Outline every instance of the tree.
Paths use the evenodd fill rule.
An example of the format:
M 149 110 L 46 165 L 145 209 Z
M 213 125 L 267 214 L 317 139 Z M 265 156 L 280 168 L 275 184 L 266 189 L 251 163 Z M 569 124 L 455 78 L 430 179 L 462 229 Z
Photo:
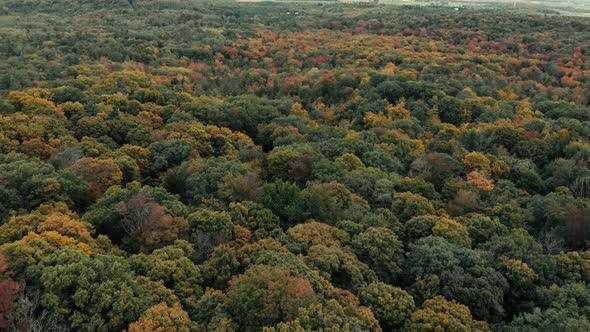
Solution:
M 376 168 L 369 167 L 363 169 L 353 170 L 338 178 L 338 182 L 342 183 L 353 192 L 364 198 L 373 206 L 383 207 L 383 208 L 391 206 L 392 198 L 392 194 L 390 194 L 402 185 L 402 181 L 400 177 L 395 174 L 388 174 L 385 172 Z
M 376 282 L 370 284 L 359 292 L 359 298 L 362 304 L 369 307 L 373 312 L 384 330 L 395 330 L 401 328 L 416 309 L 413 297 L 402 289 L 380 282 Z
M 403 168 L 401 161 L 385 149 L 378 148 L 364 154 L 362 157 L 364 163 L 369 167 L 374 167 L 382 170 L 386 172 L 400 172 Z
M 364 165 L 360 158 L 359 158 L 355 155 L 350 153 L 346 153 L 341 156 L 337 158 L 336 158 L 335 162 L 342 165 L 344 168 L 350 171 L 356 169 L 362 168 L 365 166 Z
M 243 275 L 236 276 L 230 282 L 230 286 L 227 293 L 227 304 L 230 312 L 243 331 L 258 331 L 263 325 L 273 325 L 279 322 L 291 320 L 297 316 L 298 309 L 307 307 L 317 301 L 317 296 L 313 290 L 309 281 L 302 277 L 291 276 L 287 271 L 269 266 L 253 266 Z
M 13 280 L 12 280 L 10 271 L 8 270 L 9 266 L 8 260 L 4 255 L 0 254 L 0 330 L 9 330 L 20 326 L 14 326 L 13 322 L 10 317 L 14 310 L 19 297 L 19 295 L 24 288 L 24 285 Z M 23 323 L 27 322 L 20 322 Z
M 218 289 L 223 289 L 227 288 L 227 283 L 232 277 L 234 275 L 238 274 L 243 269 L 239 260 L 237 250 L 234 248 L 226 244 L 221 244 L 215 248 L 211 256 L 202 267 L 203 276 L 206 284 L 214 287 Z
M 448 204 L 448 208 L 450 213 L 454 216 L 459 216 L 468 213 L 476 212 L 481 209 L 481 204 L 480 195 L 476 192 L 472 190 L 460 189 L 455 194 L 452 200 Z M 481 180 L 479 177 L 476 181 L 486 189 L 490 189 L 492 184 L 485 179 Z
M 115 185 L 87 211 L 83 218 L 91 223 L 99 233 L 108 235 L 110 239 L 117 243 L 125 242 L 128 247 L 135 251 L 142 249 L 151 249 L 173 243 L 177 239 L 188 235 L 188 223 L 184 218 L 187 214 L 187 207 L 179 201 L 178 197 L 159 187 L 142 186 L 138 183 L 130 183 L 124 188 Z
M 486 214 L 491 217 L 496 218 L 504 225 L 509 229 L 520 228 L 527 228 L 527 222 L 525 212 L 519 206 L 515 206 L 511 204 L 498 204 L 491 208 L 487 209 Z
M 497 257 L 501 256 L 505 256 L 509 258 L 521 260 L 530 263 L 535 258 L 539 256 L 543 253 L 542 245 L 538 242 L 524 229 L 514 229 L 508 234 L 492 238 L 490 241 L 481 246 L 481 248 L 492 253 Z
M 12 210 L 24 209 L 29 210 L 47 202 L 66 202 L 71 208 L 85 208 L 89 200 L 90 187 L 84 179 L 70 170 L 62 170 L 56 171 L 52 165 L 38 159 L 15 153 L 11 153 L 4 155 L 0 155 L 0 176 L 3 180 L 0 184 L 0 220 L 4 221 L 8 214 Z
M 277 179 L 285 181 L 289 179 L 289 171 L 294 163 L 302 156 L 300 152 L 295 151 L 287 149 L 275 149 L 269 153 L 265 162 L 265 166 L 264 170 L 267 178 L 270 179 Z
M 440 295 L 425 301 L 420 309 L 413 313 L 410 319 L 405 325 L 403 331 L 471 331 L 475 332 L 486 331 L 491 331 L 487 324 L 482 321 L 477 321 L 473 319 L 469 308 L 454 301 L 449 301 Z
M 440 190 L 443 186 L 444 182 L 453 177 L 461 174 L 462 167 L 459 162 L 447 154 L 443 153 L 428 153 L 415 160 L 411 165 L 410 176 L 416 176 L 421 177 L 434 184 L 436 188 Z
M 350 237 L 345 231 L 329 225 L 312 220 L 305 223 L 294 226 L 287 230 L 286 234 L 290 237 L 306 251 L 313 245 L 339 246 L 343 243 L 348 241 Z
M 463 218 L 464 222 L 463 223 L 466 227 L 470 237 L 475 247 L 476 247 L 490 240 L 495 237 L 504 235 L 508 233 L 508 228 L 496 218 L 492 219 L 490 217 L 480 214 L 470 214 Z
M 188 220 L 191 230 L 191 237 L 196 239 L 198 236 L 198 231 L 209 235 L 218 240 L 228 240 L 232 239 L 234 230 L 234 225 L 232 221 L 231 216 L 227 211 L 218 212 L 202 208 L 192 213 L 188 216 Z
M 191 321 L 187 313 L 183 310 L 181 305 L 178 302 L 171 306 L 164 302 L 155 305 L 148 309 L 140 316 L 139 320 L 130 324 L 128 330 L 130 332 L 141 332 L 145 331 L 162 332 L 190 332 L 197 329 L 197 325 Z
M 439 101 L 438 106 L 439 115 L 442 121 L 454 124 L 454 125 L 459 126 L 462 124 L 471 120 L 471 114 L 469 110 L 462 107 L 460 101 L 456 98 L 449 96 L 445 96 Z
M 231 218 L 235 225 L 239 225 L 253 231 L 257 231 L 261 233 L 261 235 L 275 230 L 280 229 L 280 220 L 277 216 L 273 214 L 271 210 L 265 208 L 259 204 L 249 201 L 242 201 L 244 202 L 230 204 L 230 212 Z
M 337 221 L 343 219 L 353 219 L 354 216 L 362 216 L 369 208 L 368 203 L 364 200 L 351 192 L 342 184 L 334 182 L 328 183 L 314 183 L 309 185 L 306 189 L 302 191 L 302 195 L 306 202 L 306 205 L 310 213 L 313 218 L 326 223 L 333 224 Z
M 305 216 L 304 212 L 305 204 L 304 200 L 298 187 L 292 184 L 279 180 L 264 187 L 261 199 L 261 203 L 281 219 L 281 223 L 284 229 L 301 222 L 304 220 Z
M 164 140 L 150 144 L 149 148 L 151 155 L 151 171 L 157 174 L 168 169 L 179 165 L 190 157 L 192 156 L 193 146 L 191 142 L 185 140 L 175 139 L 170 140 Z
M 420 195 L 409 192 L 403 192 L 399 193 L 393 193 L 393 200 L 391 209 L 395 216 L 403 221 L 407 221 L 413 217 L 423 215 L 434 214 L 434 208 L 429 200 Z
M 412 280 L 416 280 L 413 286 L 419 296 L 423 297 L 432 293 L 457 301 L 468 306 L 476 318 L 488 321 L 499 321 L 503 316 L 504 312 L 503 303 L 505 293 L 509 287 L 505 278 L 498 272 L 494 268 L 492 257 L 488 252 L 469 249 L 452 244 L 440 237 L 428 237 L 419 240 L 413 245 L 411 254 L 407 260 L 407 271 Z M 433 280 L 430 285 L 423 283 L 427 280 Z
M 491 163 L 489 159 L 483 154 L 479 152 L 471 152 L 464 156 L 463 162 L 465 167 L 466 172 L 470 172 L 476 170 L 480 170 L 485 172 L 486 174 L 491 175 Z
M 363 331 L 374 332 L 381 331 L 379 324 L 370 310 L 366 308 L 353 306 L 343 306 L 336 299 L 328 300 L 324 303 L 313 304 L 307 308 L 300 308 L 295 319 L 289 322 L 281 323 L 274 327 L 265 328 L 264 332 L 314 331 L 342 331 L 359 332 Z
M 471 240 L 467 228 L 461 223 L 451 218 L 427 215 L 412 218 L 405 224 L 406 235 L 407 241 L 414 244 L 418 239 L 433 235 L 436 236 L 441 237 L 452 243 L 469 248 L 471 245 Z
M 110 330 L 122 330 L 131 322 L 138 319 L 142 312 L 154 305 L 161 302 L 174 303 L 176 299 L 172 292 L 164 287 L 161 282 L 155 282 L 143 277 L 135 277 L 127 261 L 121 257 L 101 254 L 91 257 L 78 250 L 71 248 L 64 248 L 56 251 L 45 258 L 29 272 L 30 277 L 40 286 L 44 293 L 43 306 L 51 311 L 61 321 L 67 322 L 70 328 L 81 331 Z
M 201 272 L 198 266 L 191 261 L 192 254 L 192 247 L 187 241 L 176 241 L 173 245 L 157 249 L 148 255 L 142 254 L 132 256 L 129 260 L 134 271 L 139 275 L 145 276 L 154 281 L 162 281 L 166 287 L 174 291 L 185 307 L 191 312 L 197 310 L 197 302 L 203 292 L 201 285 L 202 281 Z
M 256 201 L 261 192 L 261 184 L 255 173 L 247 172 L 249 173 L 235 175 L 231 173 L 223 177 L 219 183 L 217 192 L 218 196 L 226 201 L 233 202 L 246 201 L 244 200 Z
M 334 286 L 355 292 L 371 282 L 376 281 L 376 277 L 375 272 L 371 270 L 368 266 L 361 262 L 355 255 L 340 247 L 336 246 L 315 245 L 310 247 L 308 252 L 304 259 L 307 265 L 319 271 L 322 276 L 329 280 Z
M 218 190 L 225 177 L 231 174 L 232 176 L 244 175 L 248 173 L 249 168 L 243 164 L 235 161 L 223 158 L 210 158 L 208 159 L 197 159 L 185 162 L 179 167 L 167 172 L 163 181 L 166 188 L 173 193 L 180 195 L 183 201 L 192 204 L 200 204 L 203 198 L 207 198 L 218 197 Z
M 468 183 L 473 185 L 477 188 L 486 191 L 490 191 L 494 189 L 494 181 L 488 177 L 485 173 L 485 172 L 479 170 L 475 170 L 470 172 L 467 174 L 467 181 Z
M 557 287 L 549 290 L 549 305 L 543 308 L 539 307 L 534 308 L 531 312 L 525 312 L 516 317 L 510 324 L 510 329 L 518 331 L 527 330 L 550 331 L 554 330 L 581 331 L 586 331 L 590 326 L 590 320 L 587 314 L 589 307 L 587 297 L 589 294 L 588 286 L 584 284 L 574 283 L 561 287 Z
M 382 227 L 371 227 L 359 234 L 352 239 L 352 245 L 355 253 L 359 259 L 369 265 L 372 270 L 376 272 L 380 279 L 389 283 L 397 279 L 402 270 L 402 266 L 404 258 L 403 244 L 392 230 Z
M 507 315 L 511 316 L 517 313 L 531 311 L 533 308 L 533 303 L 537 300 L 536 295 L 536 283 L 539 276 L 528 264 L 519 260 L 508 258 L 504 256 L 499 256 L 496 263 L 497 268 L 507 280 L 511 291 L 507 293 L 505 300 L 505 307 Z
M 92 192 L 92 198 L 96 200 L 110 187 L 117 184 L 120 184 L 123 176 L 123 173 L 112 159 L 107 159 L 87 158 L 87 157 L 79 160 L 73 165 L 71 167 L 75 172 L 83 178 L 90 184 Z

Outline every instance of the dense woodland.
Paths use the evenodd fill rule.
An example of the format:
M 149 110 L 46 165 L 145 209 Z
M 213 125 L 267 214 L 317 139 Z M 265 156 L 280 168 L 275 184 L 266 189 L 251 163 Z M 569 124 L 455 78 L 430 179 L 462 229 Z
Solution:
M 211 1 L 134 1 L 135 9 L 125 0 L 3 0 L 0 9 L 0 331 L 266 331 L 590 331 L 590 133 L 590 19 L 528 15 L 502 10 L 459 10 L 375 5 L 239 3 Z

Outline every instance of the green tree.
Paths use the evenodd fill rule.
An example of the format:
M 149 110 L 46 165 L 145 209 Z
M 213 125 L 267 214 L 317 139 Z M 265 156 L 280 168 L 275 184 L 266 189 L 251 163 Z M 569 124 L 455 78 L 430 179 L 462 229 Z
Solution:
M 284 229 L 301 222 L 305 219 L 305 202 L 298 187 L 292 184 L 279 180 L 264 187 L 261 199 L 261 203 L 281 219 L 281 223 Z
M 309 185 L 302 193 L 304 199 L 312 217 L 320 221 L 331 224 L 335 224 L 338 220 L 345 219 L 354 219 L 355 216 L 362 217 L 369 209 L 368 203 L 364 200 L 351 192 L 342 184 L 334 182 L 328 183 L 314 183 Z
M 52 165 L 36 158 L 31 158 L 22 154 L 10 153 L 5 155 L 0 155 L 0 176 L 3 180 L 0 184 L 0 220 L 4 221 L 8 214 L 12 210 L 24 209 L 29 210 L 43 203 L 52 201 L 65 202 L 71 207 L 75 209 L 85 208 L 89 202 L 90 186 L 82 177 L 70 170 L 66 169 L 56 171 Z
M 294 320 L 284 323 L 280 323 L 275 327 L 266 328 L 264 332 L 314 331 L 339 331 L 362 332 L 360 331 L 374 332 L 381 331 L 379 323 L 375 318 L 372 312 L 366 308 L 351 306 L 344 306 L 335 300 L 329 300 L 324 303 L 314 304 L 306 308 L 300 308 Z
M 380 323 L 384 330 L 395 330 L 401 328 L 416 309 L 413 297 L 402 289 L 380 282 L 370 284 L 359 292 L 359 298 L 362 304 L 371 308 L 377 319 Z
M 305 259 L 306 264 L 320 272 L 322 276 L 331 281 L 334 286 L 355 292 L 371 282 L 376 281 L 376 277 L 375 272 L 371 270 L 368 266 L 361 262 L 355 255 L 340 247 L 336 246 L 315 245 L 310 248 Z
M 198 300 L 203 292 L 201 285 L 202 281 L 201 273 L 199 267 L 191 261 L 193 247 L 187 241 L 177 241 L 174 245 L 164 247 L 155 250 L 149 255 L 142 254 L 131 256 L 129 259 L 130 264 L 137 275 L 145 276 L 154 281 L 164 281 L 164 286 L 174 291 L 183 304 L 189 311 L 198 310 L 196 307 Z
M 485 215 L 479 214 L 471 214 L 464 217 L 463 222 L 475 247 L 476 247 L 488 241 L 497 236 L 507 235 L 509 229 L 496 218 L 493 219 Z
M 421 282 L 434 276 L 434 284 L 429 286 L 434 290 L 435 295 L 439 294 L 466 305 L 472 310 L 475 317 L 489 321 L 498 321 L 503 317 L 504 311 L 503 303 L 505 293 L 508 289 L 508 284 L 505 278 L 498 272 L 494 268 L 492 257 L 488 252 L 469 249 L 452 244 L 440 237 L 428 237 L 419 240 L 412 247 L 412 251 L 407 261 L 407 271 L 415 282 L 413 287 L 420 296 L 428 295 Z
M 229 240 L 233 238 L 234 225 L 232 221 L 230 213 L 226 211 L 217 211 L 201 208 L 192 213 L 188 216 L 188 220 L 191 231 L 191 237 L 196 239 L 198 232 L 202 232 L 220 240 Z
M 392 212 L 402 221 L 407 221 L 416 216 L 427 215 L 434 214 L 435 210 L 431 202 L 427 199 L 420 195 L 409 192 L 403 192 L 399 193 L 393 193 L 393 201 L 391 207 Z
M 588 316 L 589 303 L 588 302 L 589 291 L 588 286 L 584 284 L 574 283 L 550 290 L 549 293 L 549 305 L 546 307 L 536 307 L 531 312 L 523 313 L 518 316 L 510 323 L 509 330 L 514 331 L 552 331 L 556 330 L 573 331 L 587 331 L 590 327 L 590 320 Z
M 125 258 L 109 255 L 98 255 L 91 257 L 78 250 L 70 248 L 65 248 L 56 251 L 45 258 L 28 272 L 31 279 L 40 286 L 44 294 L 42 300 L 43 307 L 49 309 L 60 321 L 67 322 L 70 328 L 79 331 L 100 331 L 121 330 L 127 327 L 129 323 L 139 318 L 142 312 L 154 305 L 161 302 L 173 303 L 177 301 L 171 290 L 165 288 L 161 282 L 155 282 L 143 277 L 136 277 Z
M 403 244 L 392 230 L 384 227 L 371 227 L 359 234 L 352 239 L 352 245 L 355 253 L 359 259 L 367 264 L 372 270 L 376 272 L 380 279 L 389 283 L 397 279 L 402 270 L 402 266 L 404 259 L 404 255 Z

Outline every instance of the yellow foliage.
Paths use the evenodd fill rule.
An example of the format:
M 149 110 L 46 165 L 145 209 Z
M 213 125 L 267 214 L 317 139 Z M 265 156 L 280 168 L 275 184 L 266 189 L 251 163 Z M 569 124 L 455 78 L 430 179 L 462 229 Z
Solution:
M 89 230 L 89 225 L 65 215 L 59 213 L 55 213 L 48 216 L 46 220 L 40 223 L 37 227 L 37 232 L 41 233 L 45 232 L 54 231 L 66 236 L 73 238 L 84 243 L 94 245 L 94 241 Z
M 491 163 L 489 159 L 483 154 L 479 152 L 471 152 L 466 155 L 463 161 L 466 169 L 466 171 L 481 170 L 487 174 L 491 174 Z
M 190 319 L 188 315 L 179 303 L 176 303 L 171 307 L 164 303 L 160 303 L 145 311 L 141 316 L 138 321 L 134 322 L 129 325 L 129 332 L 190 332 L 194 324 Z
M 385 75 L 389 75 L 392 76 L 400 72 L 400 69 L 394 64 L 390 62 L 389 62 L 381 69 L 380 73 Z
M 407 118 L 410 118 L 411 116 L 410 112 L 405 108 L 405 104 L 403 101 L 398 104 L 394 106 L 388 105 L 389 106 L 387 110 L 388 115 L 391 120 L 395 120 Z

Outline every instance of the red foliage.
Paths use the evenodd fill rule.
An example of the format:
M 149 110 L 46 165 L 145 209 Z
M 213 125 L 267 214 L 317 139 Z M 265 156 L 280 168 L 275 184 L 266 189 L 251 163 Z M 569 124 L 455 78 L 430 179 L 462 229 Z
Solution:
M 230 57 L 233 58 L 237 57 L 239 54 L 239 50 L 236 48 L 230 48 L 228 52 Z
M 409 28 L 405 28 L 402 32 L 402 35 L 405 36 L 410 36 L 414 34 L 414 31 L 413 30 Z
M 523 134 L 523 138 L 528 139 L 532 139 L 539 138 L 540 136 L 538 132 L 536 131 L 525 131 Z
M 326 62 L 329 60 L 329 57 L 325 55 L 322 55 L 315 57 L 314 60 L 319 63 Z
M 14 305 L 20 293 L 23 289 L 25 285 L 14 281 L 10 278 L 8 270 L 8 260 L 4 256 L 0 254 L 0 278 L 6 277 L 4 280 L 0 281 L 0 330 L 9 330 L 13 328 L 12 323 L 7 319 L 9 314 L 14 310 Z
M 311 175 L 313 164 L 313 157 L 307 154 L 302 156 L 296 161 L 292 165 L 288 172 L 292 180 L 298 183 L 303 184 Z

